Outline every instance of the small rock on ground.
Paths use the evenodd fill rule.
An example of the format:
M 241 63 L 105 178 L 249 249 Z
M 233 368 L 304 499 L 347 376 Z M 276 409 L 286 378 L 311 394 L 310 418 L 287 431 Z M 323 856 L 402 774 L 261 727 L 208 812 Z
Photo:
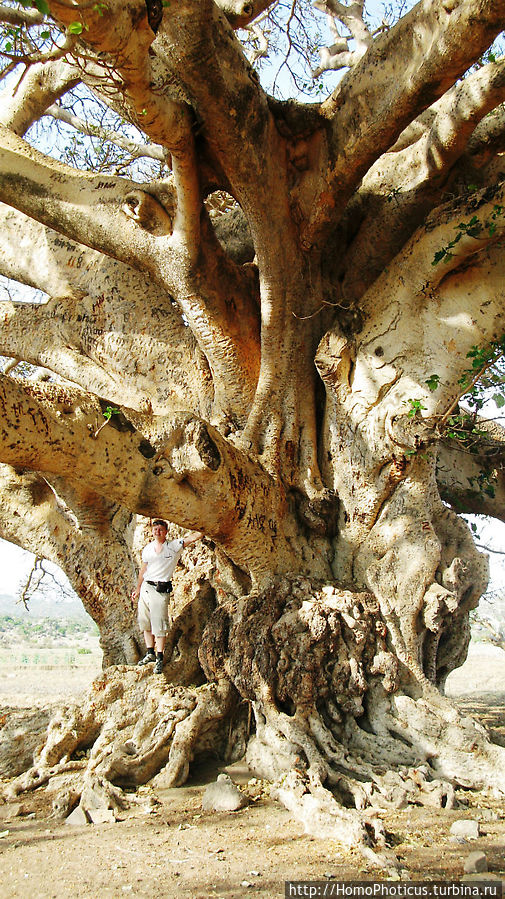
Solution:
M 486 855 L 482 852 L 476 851 L 469 854 L 464 863 L 464 872 L 468 874 L 473 873 L 487 872 L 488 866 Z
M 479 822 L 476 820 L 461 819 L 453 823 L 450 829 L 450 832 L 453 836 L 470 840 L 477 839 L 480 835 L 480 829 Z
M 116 819 L 113 811 L 109 809 L 90 809 L 86 811 L 93 824 L 108 823 L 115 823 Z
M 78 805 L 65 820 L 65 824 L 71 826 L 80 826 L 89 824 L 85 811 Z

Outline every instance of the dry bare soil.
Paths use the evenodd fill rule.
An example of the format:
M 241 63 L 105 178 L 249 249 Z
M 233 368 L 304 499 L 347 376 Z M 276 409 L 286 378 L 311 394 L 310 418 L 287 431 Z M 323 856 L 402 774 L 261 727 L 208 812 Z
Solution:
M 321 881 L 329 886 L 321 895 L 334 895 L 335 882 L 363 880 L 409 880 L 460 881 L 467 856 L 478 849 L 485 853 L 491 876 L 505 879 L 505 805 L 490 789 L 485 793 L 458 792 L 459 807 L 450 811 L 416 807 L 384 814 L 391 845 L 402 866 L 399 872 L 377 872 L 356 852 L 344 851 L 336 842 L 311 839 L 283 808 L 268 797 L 268 785 L 256 781 L 240 763 L 226 770 L 251 800 L 248 806 L 234 813 L 203 812 L 201 804 L 203 791 L 222 769 L 209 764 L 194 771 L 192 779 L 184 788 L 155 792 L 147 786 L 137 790 L 137 802 L 114 823 L 71 827 L 52 818 L 51 795 L 43 788 L 0 807 L 0 898 L 31 897 L 38 899 L 152 897 L 207 899 L 211 897 L 283 897 L 285 881 Z M 97 672 L 100 659 L 96 653 L 78 660 L 79 666 L 37 667 L 26 662 L 15 668 L 0 664 L 0 716 L 7 716 L 81 695 Z M 477 716 L 505 746 L 505 653 L 490 647 L 475 647 L 464 667 L 451 676 L 448 692 L 467 711 Z M 454 842 L 449 831 L 452 823 L 463 818 L 478 819 L 482 836 L 471 842 Z

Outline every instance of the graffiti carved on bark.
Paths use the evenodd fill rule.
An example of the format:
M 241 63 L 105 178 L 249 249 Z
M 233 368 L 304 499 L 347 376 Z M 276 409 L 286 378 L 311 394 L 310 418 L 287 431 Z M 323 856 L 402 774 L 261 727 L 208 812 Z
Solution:
M 9 361 L 0 377 L 1 534 L 61 564 L 100 628 L 106 666 L 84 706 L 61 713 L 34 755 L 33 766 L 10 785 L 13 792 L 37 786 L 66 765 L 78 770 L 82 800 L 95 788 L 119 803 L 121 788 L 157 777 L 169 784 L 183 783 L 193 758 L 208 749 L 247 757 L 258 773 L 277 781 L 277 795 L 309 827 L 370 850 L 384 842 L 379 822 L 366 809 L 407 801 L 451 804 L 456 784 L 504 786 L 504 750 L 490 743 L 482 729 L 459 716 L 439 691 L 448 673 L 464 659 L 469 639 L 468 617 L 486 586 L 487 567 L 459 513 L 468 509 L 504 517 L 500 497 L 477 504 L 465 487 L 465 472 L 491 458 L 501 485 L 503 445 L 500 429 L 463 464 L 441 440 L 443 418 L 459 396 L 469 350 L 499 341 L 503 334 L 505 197 L 503 174 L 505 61 L 484 55 L 505 24 L 505 0 L 423 0 L 393 26 L 372 38 L 360 5 L 319 1 L 316 7 L 342 23 L 350 35 L 322 51 L 319 70 L 348 68 L 332 93 L 319 103 L 283 102 L 267 95 L 238 38 L 271 4 L 179 0 L 175 5 L 118 0 L 80 6 L 50 0 L 50 18 L 7 3 L 0 21 L 18 29 L 9 50 L 1 110 L 0 193 L 2 209 L 0 273 L 48 294 L 45 304 L 9 301 L 0 306 L 0 351 Z M 176 578 L 174 624 L 163 682 L 132 666 L 142 649 L 128 598 L 149 516 L 205 531 L 207 546 L 187 553 Z M 54 159 L 30 127 L 45 115 L 158 162 L 160 178 L 127 177 L 120 166 L 88 171 Z M 83 88 L 144 135 L 144 143 L 83 123 L 76 111 L 76 91 Z M 53 28 L 52 46 L 22 43 L 33 28 Z M 28 377 L 22 362 L 45 371 L 44 379 Z M 86 764 L 71 758 L 81 748 L 91 749 Z

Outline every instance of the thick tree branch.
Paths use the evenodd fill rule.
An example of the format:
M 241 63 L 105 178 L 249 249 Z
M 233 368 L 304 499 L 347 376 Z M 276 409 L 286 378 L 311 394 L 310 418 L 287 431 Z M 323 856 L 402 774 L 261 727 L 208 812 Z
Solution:
M 458 124 L 460 124 L 464 132 L 462 140 L 468 138 L 469 129 L 476 128 L 475 135 L 479 130 L 478 122 L 493 109 L 500 119 L 500 111 L 497 107 L 503 102 L 504 84 L 504 58 L 500 59 L 480 67 L 453 86 L 437 101 L 407 126 L 389 152 L 394 155 L 413 146 L 422 138 L 427 138 L 432 132 L 445 147 L 449 147 L 455 139 L 459 144 Z M 491 125 L 487 119 L 480 125 L 486 130 Z
M 132 408 L 142 412 L 152 411 L 155 415 L 195 408 L 210 409 L 208 372 L 187 329 L 174 313 L 165 316 L 160 310 L 149 324 L 149 331 L 142 334 L 143 359 L 135 359 L 141 332 L 136 329 L 119 337 L 116 330 L 118 320 L 112 308 L 98 321 L 95 313 L 108 307 L 104 295 L 100 298 L 85 295 L 78 297 L 58 297 L 41 306 L 22 303 L 0 303 L 0 353 L 42 367 L 116 404 L 128 401 Z
M 469 257 L 485 250 L 487 246 L 500 240 L 504 233 L 505 217 L 502 212 L 502 204 L 505 198 L 504 185 L 502 181 L 483 190 L 467 194 L 437 208 L 405 245 L 404 274 L 400 273 L 394 260 L 382 278 L 401 276 L 401 283 L 411 278 L 410 287 L 414 292 L 421 291 L 426 295 L 454 270 L 462 266 Z M 389 198 L 394 202 L 394 194 Z
M 0 255 L 0 272 L 9 277 L 53 293 L 54 297 L 47 305 L 0 304 L 0 341 L 4 353 L 45 367 L 116 403 L 126 403 L 134 409 L 165 414 L 174 409 L 194 408 L 204 415 L 210 414 L 213 388 L 208 366 L 188 328 L 164 291 L 143 273 L 65 238 L 16 211 L 5 207 Z
M 505 1 L 461 0 L 457 4 L 446 0 L 424 0 L 403 17 L 395 27 L 375 41 L 360 63 L 341 82 L 330 99 L 322 105 L 321 112 L 332 121 L 333 135 L 331 139 L 330 158 L 324 178 L 324 188 L 303 236 L 308 244 L 318 243 L 330 222 L 335 223 L 335 209 L 343 208 L 362 177 L 373 162 L 392 145 L 406 125 L 445 92 L 479 55 L 483 53 L 503 27 L 505 16 Z M 368 122 L 367 129 L 360 129 L 356 116 L 356 103 Z M 398 58 L 409 61 L 401 77 L 397 78 Z
M 41 25 L 44 21 L 44 15 L 34 9 L 20 9 L 3 5 L 0 8 L 0 22 L 21 27 L 35 25 Z
M 434 117 L 425 134 L 417 140 L 410 153 L 405 154 L 405 170 L 419 159 L 424 166 L 428 176 L 427 180 L 447 171 L 462 154 L 475 128 L 484 116 L 505 100 L 505 58 L 495 63 L 491 63 L 471 74 L 444 95 L 430 110 Z M 398 164 L 398 154 L 394 153 L 395 168 Z
M 300 260 L 298 232 L 290 210 L 289 181 L 285 142 L 277 129 L 265 95 L 230 28 L 215 6 L 208 1 L 197 5 L 186 0 L 175 8 L 166 10 L 153 45 L 183 86 L 199 119 L 203 122 L 202 134 L 217 171 L 223 171 L 228 181 L 230 191 L 240 204 L 250 226 L 260 275 L 261 317 L 261 364 L 256 391 L 243 442 L 260 453 L 267 468 L 310 490 L 320 489 L 316 452 L 312 323 L 303 319 L 313 311 L 318 285 L 312 269 Z M 298 385 L 303 383 L 305 391 L 302 409 L 296 399 Z M 301 434 L 303 438 L 297 466 L 291 449 L 299 444 Z M 248 143 L 249 153 L 243 154 L 244 140 Z
M 152 266 L 156 253 L 154 236 L 171 234 L 171 218 L 161 204 L 153 200 L 147 228 L 137 227 L 133 224 L 135 217 L 131 215 L 124 222 L 123 234 L 118 234 L 118 214 L 123 207 L 129 210 L 128 200 L 135 187 L 133 182 L 115 177 L 86 175 L 47 157 L 35 150 L 5 127 L 1 131 L 2 146 L 0 154 L 0 196 L 3 201 L 47 225 L 88 246 L 99 248 L 107 254 L 126 261 L 126 257 L 140 268 L 142 259 Z M 144 217 L 149 214 L 145 208 Z
M 14 90 L 10 87 L 5 87 L 0 96 L 0 122 L 20 136 L 24 134 L 32 124 L 40 118 L 48 107 L 74 86 L 79 83 L 80 77 L 77 69 L 61 59 L 45 63 L 39 63 L 30 67 L 23 80 Z
M 25 385 L 0 376 L 0 408 L 3 416 L 0 431 L 0 457 L 4 462 L 58 475 L 119 501 L 131 511 L 149 517 L 165 517 L 183 526 L 200 529 L 219 543 L 234 562 L 254 578 L 260 577 L 266 554 L 276 570 L 290 570 L 301 547 L 295 525 L 290 519 L 285 497 L 279 487 L 258 464 L 232 446 L 213 428 L 190 415 L 172 416 L 160 430 L 156 445 L 152 445 L 141 432 L 126 422 L 121 430 L 109 425 L 94 439 L 100 408 L 87 397 L 75 391 L 54 388 L 49 385 Z
M 254 219 L 254 212 L 270 198 L 279 172 L 274 163 L 280 151 L 267 100 L 254 71 L 245 58 L 241 46 L 216 6 L 209 0 L 196 4 L 190 0 L 185 0 L 174 10 L 166 10 L 154 43 L 154 49 L 168 69 L 184 88 L 198 117 L 204 124 L 203 132 L 218 169 L 225 173 L 233 195 L 239 202 L 249 220 Z M 256 188 L 258 177 L 263 181 L 264 189 L 259 193 Z M 248 154 L 243 153 L 244 142 L 248 142 Z
M 214 4 L 204 4 L 196 10 L 190 5 L 184 10 L 180 3 L 174 16 L 167 7 L 156 40 L 147 22 L 145 3 L 137 3 L 138 27 L 132 35 L 130 18 L 119 3 L 115 28 L 112 32 L 93 11 L 86 13 L 86 42 L 96 50 L 110 53 L 126 85 L 126 97 L 142 115 L 142 130 L 171 150 L 176 175 L 177 203 L 172 233 L 158 260 L 163 266 L 162 276 L 166 285 L 169 261 L 174 274 L 167 285 L 178 301 L 209 362 L 217 384 L 242 385 L 233 397 L 228 389 L 229 402 L 221 402 L 224 415 L 242 419 L 252 401 L 258 373 L 257 312 L 250 300 L 250 289 L 231 271 L 230 296 L 223 304 L 223 275 L 209 255 L 203 257 L 203 270 L 199 279 L 194 264 L 200 244 L 200 199 L 193 140 L 187 108 L 171 99 L 172 84 L 189 85 L 192 101 L 198 85 L 201 89 L 203 102 L 210 104 L 200 112 L 208 125 L 213 124 L 208 140 L 229 149 L 231 133 L 233 156 L 227 152 L 226 173 L 240 194 L 243 175 L 247 174 L 249 206 L 257 205 L 254 175 L 263 177 L 267 170 L 277 180 L 277 170 L 267 165 L 268 147 L 256 140 L 258 160 L 254 166 L 250 154 L 243 154 L 244 128 L 254 126 L 258 137 L 258 97 L 262 98 L 261 113 L 268 124 L 272 125 L 264 95 L 255 83 L 251 92 L 252 69 L 248 66 L 230 28 L 233 63 L 238 65 L 238 76 L 232 76 L 228 41 L 215 58 L 219 62 L 221 88 L 212 77 L 201 78 L 202 58 L 199 49 L 205 33 L 211 44 L 214 39 L 208 31 L 218 11 Z M 165 40 L 166 21 L 175 27 L 175 44 Z M 262 203 L 262 212 L 271 229 L 272 204 Z M 143 208 L 132 203 L 133 218 L 138 221 Z M 222 97 L 222 79 L 229 81 Z M 62 11 L 62 21 L 68 20 L 69 11 Z M 229 27 L 223 18 L 220 27 Z M 204 60 L 210 60 L 207 48 Z
M 59 565 L 66 573 L 73 587 L 82 599 L 86 610 L 100 627 L 105 667 L 109 658 L 119 658 L 131 664 L 138 657 L 136 643 L 131 635 L 132 613 L 129 595 L 135 569 L 131 552 L 125 540 L 131 515 L 121 513 L 120 507 L 107 501 L 100 495 L 58 480 L 56 494 L 54 490 L 55 480 L 50 485 L 39 473 L 17 470 L 7 465 L 0 465 L 0 486 L 2 497 L 0 512 L 0 536 Z M 111 603 L 111 583 L 107 573 L 114 571 L 113 592 L 115 604 Z M 70 514 L 66 504 L 69 500 L 73 509 Z
M 96 51 L 110 54 L 114 59 L 115 66 L 124 83 L 126 97 L 133 106 L 145 132 L 168 149 L 172 155 L 177 192 L 177 202 L 171 228 L 173 232 L 173 244 L 187 256 L 186 264 L 194 265 L 200 247 L 199 232 L 199 217 L 201 206 L 192 125 L 187 106 L 173 100 L 168 91 L 161 89 L 156 77 L 156 67 L 149 52 L 154 36 L 148 18 L 148 11 L 145 3 L 137 3 L 135 11 L 125 9 L 121 3 L 113 2 L 112 7 L 108 6 L 105 15 L 103 9 L 99 15 L 95 7 L 81 12 L 86 25 L 86 43 Z M 68 25 L 72 20 L 73 11 L 62 4 L 54 2 L 54 10 L 64 24 Z M 114 28 L 110 28 L 109 16 L 115 14 Z M 135 29 L 131 28 L 131 16 L 136 16 Z
M 501 106 L 496 109 L 482 121 L 478 125 L 468 144 L 468 158 L 474 166 L 480 169 L 484 168 L 505 150 L 505 108 Z
M 479 436 L 475 438 L 469 433 L 468 446 L 455 440 L 444 439 L 439 446 L 437 461 L 437 482 L 443 499 L 449 502 L 459 513 L 485 515 L 505 521 L 505 431 L 497 422 L 487 421 L 477 418 L 475 425 L 479 432 Z
M 505 219 L 503 203 L 505 202 L 505 181 L 484 190 L 477 192 L 440 208 L 430 218 L 424 227 L 424 239 L 417 244 L 419 249 L 422 243 L 425 252 L 424 263 L 418 267 L 418 274 L 424 277 L 424 289 L 437 287 L 443 278 L 463 264 L 468 257 L 485 249 L 487 245 L 495 243 L 502 238 L 505 231 Z
M 434 446 L 438 439 L 436 425 L 458 392 L 459 381 L 470 367 L 468 355 L 473 346 L 485 347 L 503 334 L 504 281 L 503 250 L 495 235 L 485 234 L 478 253 L 477 235 L 461 231 L 464 244 L 452 270 L 429 283 L 436 245 L 450 220 L 453 233 L 469 210 L 467 199 L 443 208 L 408 243 L 362 299 L 363 325 L 353 336 L 341 332 L 337 326 L 322 339 L 315 361 L 327 390 L 327 432 L 322 454 L 325 477 L 331 477 L 341 504 L 341 543 L 350 576 L 368 587 L 377 597 L 400 659 L 420 683 L 425 683 L 434 662 L 430 636 L 419 638 L 419 623 L 422 618 L 429 633 L 442 632 L 432 617 L 444 607 L 448 611 L 475 602 L 487 584 L 487 562 L 477 553 L 465 524 L 442 504 L 436 483 Z M 504 187 L 473 196 L 473 212 L 484 222 L 494 208 L 493 199 L 501 209 Z
M 337 474 L 335 487 L 344 505 L 348 504 L 356 509 L 354 526 L 360 534 L 365 520 L 372 527 L 387 495 L 409 474 L 408 461 L 414 466 L 422 465 L 423 448 L 437 437 L 436 424 L 459 392 L 459 380 L 469 367 L 467 354 L 473 346 L 485 346 L 503 334 L 502 310 L 505 305 L 502 249 L 498 238 L 505 233 L 505 216 L 500 214 L 496 232 L 490 235 L 484 226 L 481 240 L 464 232 L 452 259 L 432 265 L 436 253 L 457 234 L 457 225 L 475 215 L 483 223 L 504 200 L 503 186 L 487 195 L 485 191 L 442 208 L 413 237 L 364 296 L 362 308 L 365 323 L 353 341 L 338 330 L 338 325 L 323 338 L 315 360 L 331 399 L 331 411 L 341 422 L 345 452 L 350 451 L 342 470 L 359 462 L 362 478 L 359 497 L 346 498 L 347 487 Z M 427 382 L 431 374 L 437 375 L 437 388 L 433 391 Z M 475 253 L 471 270 L 465 263 Z
M 329 47 L 320 48 L 320 64 L 313 74 L 316 78 L 326 70 L 338 70 L 345 67 L 351 67 L 357 64 L 367 51 L 371 44 L 373 37 L 363 19 L 364 5 L 363 0 L 358 0 L 347 5 L 336 0 L 317 0 L 314 4 L 315 8 L 327 13 L 329 23 L 335 42 Z M 350 32 L 350 36 L 341 36 L 337 22 L 341 22 Z M 349 46 L 350 41 L 354 41 L 354 47 L 350 51 Z
M 424 219 L 429 210 L 433 209 L 437 198 L 443 203 L 454 182 L 459 193 L 458 185 L 485 184 L 487 179 L 481 167 L 498 151 L 503 138 L 502 117 L 498 108 L 492 116 L 487 115 L 505 98 L 505 61 L 501 60 L 476 71 L 459 83 L 405 130 L 393 148 L 379 159 L 366 174 L 346 213 L 346 220 L 351 220 L 357 213 L 364 220 L 345 257 L 346 276 L 342 284 L 342 293 L 348 303 L 356 303 Z M 373 215 L 366 212 L 370 199 L 373 203 Z
M 179 187 L 188 200 L 174 213 L 174 190 L 171 182 L 148 186 L 152 192 L 136 189 L 132 183 L 120 178 L 80 175 L 68 167 L 48 159 L 5 129 L 3 133 L 3 148 L 0 153 L 0 197 L 7 203 L 72 238 L 147 272 L 178 301 L 202 350 L 205 354 L 218 384 L 235 384 L 235 394 L 228 393 L 228 403 L 223 403 L 223 415 L 242 416 L 251 402 L 257 375 L 257 312 L 252 295 L 252 281 L 230 263 L 218 270 L 216 256 L 202 254 L 199 267 L 193 265 L 197 241 L 196 200 L 193 170 L 186 168 L 182 157 L 177 157 Z M 230 295 L 222 297 L 227 275 Z M 242 310 L 238 318 L 234 309 Z
M 194 144 L 188 108 L 174 97 L 170 78 L 163 80 L 155 55 L 150 51 L 155 35 L 148 21 L 146 4 L 137 0 L 127 8 L 118 0 L 111 0 L 107 7 L 98 11 L 94 4 L 80 9 L 77 17 L 84 26 L 82 38 L 83 42 L 112 65 L 116 73 L 121 78 L 125 101 L 136 113 L 139 126 L 153 141 L 166 147 L 171 153 L 183 155 Z M 50 4 L 53 15 L 66 27 L 76 20 L 76 9 L 72 6 L 54 1 Z
M 191 103 L 198 118 L 202 120 L 208 156 L 225 177 L 250 222 L 254 243 L 260 254 L 258 267 L 269 274 L 262 283 L 262 359 L 268 370 L 262 375 L 261 396 L 256 420 L 271 399 L 263 383 L 276 381 L 282 394 L 291 362 L 284 362 L 284 373 L 272 370 L 269 357 L 278 358 L 279 334 L 286 334 L 293 345 L 281 358 L 297 355 L 312 372 L 309 343 L 298 335 L 291 341 L 292 314 L 300 314 L 300 299 L 307 294 L 302 287 L 296 297 L 288 296 L 283 282 L 292 277 L 291 260 L 285 261 L 297 251 L 297 233 L 289 219 L 289 204 L 283 147 L 264 94 L 231 29 L 217 7 L 208 0 L 196 5 L 189 0 L 173 9 L 166 7 L 155 38 L 147 21 L 145 5 L 137 3 L 138 22 L 134 34 L 120 4 L 113 32 L 93 11 L 85 13 L 86 43 L 96 51 L 108 53 L 126 85 L 126 97 L 139 112 L 143 110 L 142 130 L 171 150 L 177 170 L 177 209 L 171 238 L 167 238 L 163 261 L 167 268 L 168 250 L 179 254 L 176 279 L 169 283 L 207 357 L 214 375 L 221 369 L 228 368 L 227 384 L 243 383 L 242 397 L 231 397 L 226 414 L 242 419 L 252 402 L 258 374 L 258 351 L 249 340 L 244 346 L 243 333 L 226 304 L 213 319 L 209 311 L 223 292 L 208 259 L 205 273 L 206 303 L 201 303 L 202 282 L 195 283 L 193 264 L 198 246 L 198 190 L 187 107 L 173 101 L 174 84 Z M 52 4 L 62 21 L 68 21 L 69 11 Z M 252 310 L 245 308 L 255 336 L 257 331 Z M 257 180 L 263 181 L 263 191 L 257 192 Z M 248 138 L 250 150 L 244 155 L 243 147 Z M 282 429 L 281 415 L 275 431 Z M 224 378 L 215 377 L 215 383 L 224 383 Z M 163 99 L 163 114 L 157 109 Z M 292 254 L 284 248 L 289 241 Z M 132 205 L 137 220 L 139 211 Z
M 106 256 L 102 253 L 59 233 L 12 207 L 0 203 L 0 211 L 2 218 L 2 243 L 0 249 L 0 272 L 4 275 L 52 295 L 77 294 L 88 291 L 97 296 L 103 288 L 102 281 L 110 277 L 113 271 L 119 291 L 123 294 L 131 284 L 136 316 L 152 302 L 158 304 L 162 302 L 162 291 L 155 285 L 151 299 L 148 277 L 130 266 Z
M 243 28 L 252 22 L 266 10 L 276 5 L 279 0 L 216 0 L 216 4 L 222 11 L 231 25 L 235 28 Z

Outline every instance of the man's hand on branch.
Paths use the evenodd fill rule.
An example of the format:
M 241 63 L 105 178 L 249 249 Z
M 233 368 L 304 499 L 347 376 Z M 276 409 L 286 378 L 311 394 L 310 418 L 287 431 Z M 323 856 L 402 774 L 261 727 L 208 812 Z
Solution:
M 204 533 L 199 531 L 192 531 L 183 538 L 184 548 L 196 542 L 204 537 Z

